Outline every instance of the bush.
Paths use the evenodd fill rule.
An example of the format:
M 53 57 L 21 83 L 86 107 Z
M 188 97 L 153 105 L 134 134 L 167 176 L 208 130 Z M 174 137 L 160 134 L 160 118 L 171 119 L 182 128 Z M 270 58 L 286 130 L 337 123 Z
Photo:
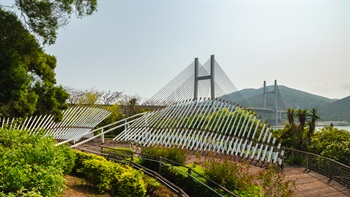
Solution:
M 295 181 L 287 180 L 286 181 L 285 174 L 281 171 L 277 171 L 272 167 L 274 166 L 270 166 L 268 169 L 260 171 L 256 177 L 257 183 L 261 188 L 262 190 L 262 195 L 265 196 L 271 196 L 288 197 L 293 196 L 294 191 L 295 187 Z
M 74 153 L 76 154 L 77 162 L 75 168 L 77 173 L 79 173 L 87 182 L 89 184 L 98 188 L 99 192 L 103 193 L 105 192 L 109 192 L 118 196 L 145 196 L 146 192 L 146 185 L 143 180 L 143 172 L 135 170 L 129 167 L 124 167 L 121 165 L 107 160 L 103 157 L 90 154 L 87 154 L 77 151 Z
M 73 151 L 75 159 L 75 163 L 73 169 L 72 168 L 72 173 L 80 177 L 82 176 L 82 174 L 78 172 L 77 171 L 77 170 L 82 168 L 83 167 L 83 163 L 85 160 L 94 159 L 107 161 L 104 157 L 95 155 L 93 154 L 89 154 L 82 152 L 78 150 L 75 150 Z
M 117 180 L 114 184 L 118 196 L 132 197 L 136 196 L 140 197 L 145 196 L 146 192 L 146 186 L 143 180 L 143 175 L 144 174 L 139 171 L 134 170 L 130 168 L 129 168 L 123 172 L 119 177 L 115 177 L 118 179 Z
M 153 170 L 157 170 L 158 164 L 159 166 L 158 162 L 153 162 L 146 159 L 159 160 L 160 158 L 161 157 L 166 158 L 172 161 L 176 162 L 177 163 L 172 163 L 172 165 L 176 165 L 178 164 L 183 165 L 186 160 L 187 156 L 187 150 L 174 147 L 169 148 L 157 147 L 150 147 L 146 148 L 142 148 L 142 152 L 141 153 L 143 159 L 141 164 Z
M 212 158 L 204 163 L 205 173 L 208 177 L 210 179 L 216 182 L 240 196 L 276 196 L 287 197 L 292 196 L 295 188 L 295 181 L 286 180 L 284 173 L 281 171 L 277 171 L 271 166 L 266 170 L 262 170 L 257 174 L 251 174 L 247 171 L 249 171 L 250 165 L 246 163 L 237 163 L 226 158 L 221 160 Z
M 231 160 L 227 157 L 220 160 L 212 158 L 204 163 L 204 170 L 207 177 L 213 181 L 232 191 L 239 190 L 242 196 L 243 192 L 246 195 L 258 196 L 260 191 L 255 188 L 253 184 L 253 177 L 248 171 L 251 165 L 243 163 L 237 163 Z
M 336 128 L 332 127 L 324 127 L 320 132 L 314 133 L 316 134 L 312 137 L 311 142 L 308 148 L 308 150 L 316 154 L 319 154 L 325 157 L 327 157 L 333 159 L 346 165 L 350 165 L 350 132 L 345 130 L 340 130 Z
M 78 169 L 78 172 L 84 175 L 84 177 L 88 184 L 92 185 L 97 187 L 100 192 L 102 193 L 113 190 L 112 185 L 112 184 L 115 180 L 115 178 L 120 176 L 123 172 L 124 170 L 118 165 L 112 162 L 106 161 L 107 160 L 93 159 L 87 159 L 82 162 L 82 168 Z
M 62 192 L 65 182 L 63 174 L 71 171 L 74 161 L 74 157 L 70 148 L 66 147 L 66 145 L 56 146 L 56 142 L 51 138 L 45 137 L 41 134 L 33 135 L 28 135 L 25 131 L 0 129 L 0 182 L 1 188 L 0 192 L 5 195 L 17 195 L 21 196 L 30 195 L 34 196 L 40 194 L 44 196 L 55 196 Z
M 155 191 L 161 187 L 161 184 L 153 178 L 149 177 L 150 176 L 145 175 L 143 178 L 144 181 L 147 189 L 145 190 L 147 191 L 146 196 L 151 196 L 153 193 Z

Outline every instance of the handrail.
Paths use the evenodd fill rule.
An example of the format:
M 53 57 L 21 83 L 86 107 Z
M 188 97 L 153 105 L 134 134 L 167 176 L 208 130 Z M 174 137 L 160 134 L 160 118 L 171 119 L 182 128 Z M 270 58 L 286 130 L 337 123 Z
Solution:
M 104 126 L 93 130 L 88 132 L 89 133 L 84 133 L 73 137 L 73 138 L 68 139 L 58 143 L 55 145 L 57 146 L 73 141 L 77 138 L 80 138 L 88 134 L 94 133 L 98 131 L 102 131 L 101 133 L 85 140 L 81 142 L 75 144 L 70 147 L 74 148 L 82 144 L 92 140 L 109 132 L 113 130 L 129 124 L 137 120 L 139 118 L 128 121 L 129 120 L 135 117 L 141 116 L 149 112 L 144 112 L 142 113 L 136 114 L 132 116 L 126 118 Z M 103 130 L 106 128 L 122 123 L 123 121 L 123 124 L 116 126 L 105 131 Z
M 130 162 L 130 166 L 138 170 L 140 169 L 149 175 L 156 179 L 179 196 L 180 197 L 188 197 L 190 196 L 179 187 L 168 180 L 156 172 L 141 165 L 136 163 L 131 160 Z M 84 149 L 76 149 L 85 152 L 101 155 L 107 158 L 107 160 L 111 160 L 112 157 L 114 161 L 125 163 L 120 161 L 119 160 L 114 158 L 113 155 L 107 154 L 102 152 L 98 152 Z M 124 155 L 127 156 L 131 156 L 129 155 Z
M 294 165 L 298 165 L 306 168 L 306 171 L 314 171 L 325 176 L 329 178 L 329 182 L 333 180 L 346 187 L 350 189 L 350 167 L 344 164 L 329 158 L 309 152 L 305 151 L 298 150 L 290 148 L 286 148 L 287 163 Z
M 221 185 L 210 179 L 206 177 L 200 173 L 196 171 L 192 168 L 188 166 L 180 164 L 180 167 L 181 166 L 191 170 L 192 171 L 202 178 L 203 178 L 215 185 L 226 192 L 233 196 L 237 196 L 237 195 L 233 193 L 229 190 Z M 178 164 L 180 163 L 178 163 L 176 162 L 163 157 L 161 158 L 171 162 Z
M 134 154 L 141 155 L 149 156 L 155 158 L 159 158 L 159 161 L 158 159 L 142 158 L 143 159 L 156 162 L 160 164 L 167 164 L 162 161 L 165 160 L 172 163 L 186 168 L 190 170 L 186 172 L 184 171 L 187 175 L 192 177 L 192 178 L 196 179 L 196 178 L 192 176 L 189 172 L 193 172 L 192 171 L 202 178 L 203 178 L 213 184 L 219 188 L 223 190 L 232 196 L 237 197 L 239 196 L 235 194 L 231 191 L 212 180 L 208 178 L 196 171 L 192 168 L 181 164 L 177 162 L 171 160 L 164 157 L 161 157 L 153 155 L 144 154 L 136 152 L 133 152 L 133 155 L 129 155 L 118 153 L 114 153 L 111 155 L 117 155 L 127 157 L 133 157 Z M 197 179 L 201 184 L 208 188 L 217 194 L 221 196 L 221 195 L 204 183 Z M 101 152 L 104 153 L 106 153 L 102 150 L 105 148 L 109 149 L 113 149 L 113 148 L 102 146 L 101 147 Z

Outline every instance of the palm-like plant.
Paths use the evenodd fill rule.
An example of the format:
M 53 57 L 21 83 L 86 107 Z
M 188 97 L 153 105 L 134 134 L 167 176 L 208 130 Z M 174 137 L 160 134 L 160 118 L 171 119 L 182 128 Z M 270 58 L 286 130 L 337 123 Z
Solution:
M 317 109 L 315 108 L 311 108 L 313 109 L 309 110 L 308 114 L 307 114 L 309 121 L 308 120 L 309 129 L 307 133 L 306 138 L 305 140 L 307 145 L 309 145 L 311 140 L 311 137 L 314 133 L 315 129 L 316 125 L 315 127 L 317 121 L 321 120 L 321 118 L 317 113 Z
M 296 134 L 296 128 L 294 119 L 295 117 L 295 113 L 296 113 L 295 109 L 291 108 L 288 108 L 287 111 L 287 118 L 292 130 L 293 134 Z
M 304 129 L 308 115 L 308 111 L 305 109 L 299 109 L 296 111 L 296 115 L 299 121 L 299 125 L 297 131 L 297 135 L 298 139 L 297 148 L 298 149 L 302 148 L 303 141 L 302 138 L 304 130 Z

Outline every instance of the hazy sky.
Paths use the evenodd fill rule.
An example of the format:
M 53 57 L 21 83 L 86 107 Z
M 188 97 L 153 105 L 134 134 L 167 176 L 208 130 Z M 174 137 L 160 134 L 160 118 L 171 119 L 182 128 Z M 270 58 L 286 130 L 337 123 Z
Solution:
M 45 48 L 46 52 L 55 55 L 58 60 L 56 71 L 58 83 L 80 89 L 93 88 L 103 90 L 123 91 L 127 94 L 149 98 L 189 65 L 197 56 L 203 65 L 214 53 L 217 61 L 238 89 L 251 88 L 260 88 L 265 80 L 271 85 L 277 78 L 278 84 L 330 98 L 342 98 L 350 95 L 350 37 L 350 0 L 314 1 L 310 0 L 282 1 L 132 1 L 98 0 L 98 11 L 91 16 L 81 19 L 72 18 L 70 24 L 59 30 L 58 38 L 56 44 Z

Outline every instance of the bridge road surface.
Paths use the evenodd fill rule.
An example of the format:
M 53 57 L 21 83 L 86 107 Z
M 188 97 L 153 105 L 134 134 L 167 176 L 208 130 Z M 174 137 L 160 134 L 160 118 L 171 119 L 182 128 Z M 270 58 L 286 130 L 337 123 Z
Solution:
M 298 197 L 350 197 L 350 189 L 343 186 L 334 181 L 328 182 L 328 178 L 312 171 L 305 173 L 305 168 L 294 166 L 290 166 L 288 165 L 284 167 L 284 172 L 286 175 L 287 179 L 294 180 L 296 181 L 296 188 L 293 196 Z M 78 147 L 78 149 L 91 150 L 91 151 L 100 152 L 101 150 L 101 146 L 116 147 L 124 147 L 134 148 L 129 144 L 121 143 L 117 143 L 108 139 L 102 144 L 99 138 L 94 140 Z M 253 173 L 263 169 L 255 166 L 251 166 L 250 171 Z M 191 157 L 186 163 L 190 162 L 191 164 L 195 159 L 199 160 L 195 156 Z M 204 156 L 199 159 L 204 161 Z M 196 162 L 201 162 L 200 160 Z

